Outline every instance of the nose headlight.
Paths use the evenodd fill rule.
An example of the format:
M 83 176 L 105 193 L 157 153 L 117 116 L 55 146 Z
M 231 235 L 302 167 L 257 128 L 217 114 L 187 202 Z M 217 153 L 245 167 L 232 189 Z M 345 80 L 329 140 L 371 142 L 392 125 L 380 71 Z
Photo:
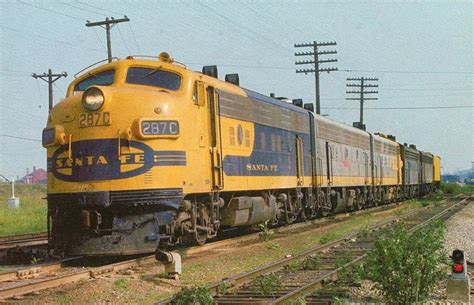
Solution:
M 82 101 L 84 108 L 90 111 L 94 111 L 99 110 L 102 106 L 104 102 L 104 95 L 102 91 L 98 88 L 92 87 L 85 91 L 82 97 Z

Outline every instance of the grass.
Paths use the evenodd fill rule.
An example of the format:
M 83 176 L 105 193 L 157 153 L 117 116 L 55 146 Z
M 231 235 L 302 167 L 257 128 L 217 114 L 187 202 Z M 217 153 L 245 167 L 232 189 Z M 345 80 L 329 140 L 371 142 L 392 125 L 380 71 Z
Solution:
M 0 183 L 0 236 L 13 235 L 26 233 L 30 233 L 46 231 L 46 227 L 47 201 L 42 199 L 46 196 L 46 187 L 42 185 L 15 184 L 15 196 L 20 198 L 20 207 L 16 209 L 8 207 L 6 201 L 11 195 L 11 187 L 9 183 Z
M 468 194 L 473 194 L 474 192 L 474 186 L 472 185 L 464 185 L 462 186 L 456 183 L 444 182 L 442 182 L 440 188 L 443 193 L 448 194 L 461 194 L 459 193 Z
M 126 289 L 128 285 L 128 281 L 125 279 L 119 279 L 114 282 L 114 286 L 118 289 Z

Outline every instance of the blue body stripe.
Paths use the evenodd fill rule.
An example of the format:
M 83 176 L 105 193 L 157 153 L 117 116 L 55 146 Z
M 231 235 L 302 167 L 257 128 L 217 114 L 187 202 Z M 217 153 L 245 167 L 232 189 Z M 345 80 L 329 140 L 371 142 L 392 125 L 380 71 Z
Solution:
M 282 129 L 255 124 L 255 133 L 252 154 L 248 157 L 228 155 L 224 157 L 223 163 L 224 173 L 229 176 L 296 176 L 297 174 L 295 138 L 297 134 L 302 139 L 304 156 L 304 175 L 307 176 L 311 175 L 311 159 L 310 138 L 309 134 L 300 134 Z M 282 137 L 281 151 L 276 152 L 271 150 L 271 135 Z M 265 150 L 261 150 L 262 133 L 265 135 Z

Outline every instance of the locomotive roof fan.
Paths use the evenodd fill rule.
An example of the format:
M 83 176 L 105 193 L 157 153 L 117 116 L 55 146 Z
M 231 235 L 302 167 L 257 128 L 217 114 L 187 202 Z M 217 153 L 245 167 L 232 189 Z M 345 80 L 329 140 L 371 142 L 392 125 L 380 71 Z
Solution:
M 225 81 L 233 84 L 237 86 L 239 86 L 240 82 L 239 81 L 239 76 L 236 72 L 235 74 L 226 74 L 225 77 Z
M 303 107 L 303 100 L 301 99 L 293 99 L 292 101 L 293 105 L 297 106 L 298 107 Z
M 202 71 L 202 73 L 211 77 L 218 78 L 218 73 L 217 66 L 215 65 L 211 65 L 209 66 L 203 66 Z
M 309 111 L 314 113 L 314 104 L 312 103 L 305 103 L 304 105 L 304 109 L 308 110 Z

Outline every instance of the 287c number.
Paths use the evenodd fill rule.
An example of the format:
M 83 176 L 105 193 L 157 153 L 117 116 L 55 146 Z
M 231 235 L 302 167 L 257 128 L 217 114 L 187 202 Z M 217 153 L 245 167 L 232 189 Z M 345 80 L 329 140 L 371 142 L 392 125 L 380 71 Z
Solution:
M 161 136 L 159 135 L 177 136 L 179 133 L 179 123 L 176 121 L 153 121 L 142 121 L 141 126 L 141 131 L 143 135 L 148 136 Z
M 84 113 L 80 114 L 79 120 L 79 124 L 81 128 L 84 127 L 105 126 L 109 126 L 110 124 L 110 113 L 108 112 L 95 112 L 91 113 Z

